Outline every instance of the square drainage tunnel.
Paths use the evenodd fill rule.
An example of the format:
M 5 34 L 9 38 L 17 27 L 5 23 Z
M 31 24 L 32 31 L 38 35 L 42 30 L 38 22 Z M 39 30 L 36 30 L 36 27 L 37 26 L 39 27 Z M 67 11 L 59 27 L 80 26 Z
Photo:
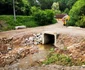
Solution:
M 51 44 L 55 46 L 56 46 L 57 33 L 51 32 L 44 32 L 43 35 L 42 44 Z

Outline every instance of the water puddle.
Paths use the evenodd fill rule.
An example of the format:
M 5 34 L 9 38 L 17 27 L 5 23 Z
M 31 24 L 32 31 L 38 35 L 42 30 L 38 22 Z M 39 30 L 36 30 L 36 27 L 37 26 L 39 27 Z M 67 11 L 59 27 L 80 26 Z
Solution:
M 50 44 L 47 44 L 43 45 L 42 44 L 38 45 L 38 46 L 40 50 L 44 50 L 48 51 L 52 48 L 54 48 L 54 45 Z

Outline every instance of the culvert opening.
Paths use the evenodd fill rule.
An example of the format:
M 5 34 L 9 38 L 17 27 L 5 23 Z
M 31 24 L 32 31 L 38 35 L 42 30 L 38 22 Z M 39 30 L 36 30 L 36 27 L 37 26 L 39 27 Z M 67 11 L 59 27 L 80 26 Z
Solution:
M 55 45 L 55 40 L 56 42 L 55 38 L 56 40 L 56 35 L 54 34 L 50 34 L 44 33 L 43 36 L 43 44 L 48 44 Z

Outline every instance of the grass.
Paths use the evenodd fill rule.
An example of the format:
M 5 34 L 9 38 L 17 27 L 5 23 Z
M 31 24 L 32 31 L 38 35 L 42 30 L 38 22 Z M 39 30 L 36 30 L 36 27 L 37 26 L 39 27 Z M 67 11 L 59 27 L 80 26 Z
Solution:
M 66 66 L 64 65 L 68 66 L 72 66 L 75 65 L 76 66 L 85 65 L 85 62 L 81 62 L 80 60 L 76 60 L 76 61 L 67 55 L 58 53 L 54 53 L 52 49 L 51 51 L 44 62 L 42 63 L 47 65 L 50 64 L 54 64 Z
M 36 22 L 34 20 L 32 16 L 17 16 L 16 19 L 18 20 L 14 21 L 14 19 L 12 15 L 1 15 L 0 18 L 0 24 L 2 24 L 2 26 L 5 26 L 1 29 L 4 30 L 10 30 L 15 28 L 15 26 L 25 25 L 27 27 L 34 27 L 38 26 Z

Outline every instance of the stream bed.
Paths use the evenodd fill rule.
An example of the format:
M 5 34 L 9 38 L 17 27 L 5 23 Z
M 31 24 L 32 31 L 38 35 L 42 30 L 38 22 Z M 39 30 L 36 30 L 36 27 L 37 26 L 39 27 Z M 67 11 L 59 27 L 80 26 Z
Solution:
M 19 59 L 16 59 L 18 60 L 9 65 L 7 65 L 3 68 L 0 68 L 0 70 L 4 70 L 2 69 L 7 70 L 24 70 L 30 68 L 28 67 L 39 66 L 41 64 L 38 62 L 42 62 L 45 58 L 46 60 L 47 55 L 48 55 L 51 48 L 54 48 L 54 46 L 49 44 L 48 45 L 44 45 L 40 44 L 39 43 L 38 48 L 39 51 L 33 54 L 29 54 L 23 58 Z

